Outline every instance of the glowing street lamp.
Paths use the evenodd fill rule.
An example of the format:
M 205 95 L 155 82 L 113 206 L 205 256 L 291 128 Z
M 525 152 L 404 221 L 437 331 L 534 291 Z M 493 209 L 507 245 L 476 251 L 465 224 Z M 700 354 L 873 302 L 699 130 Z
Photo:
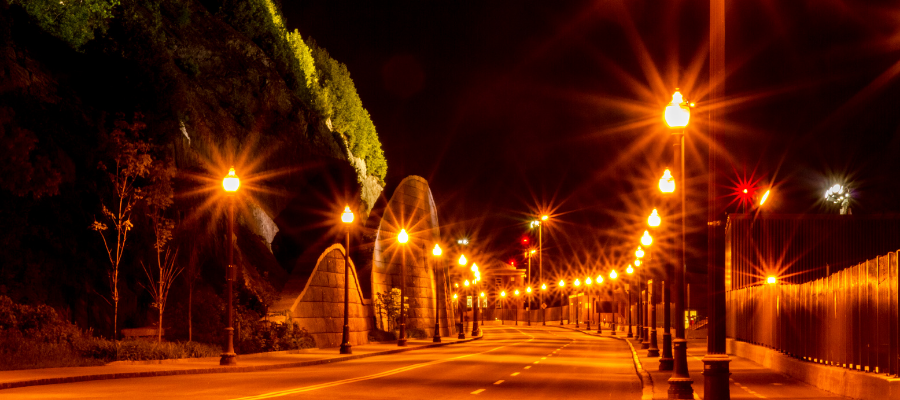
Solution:
M 645 255 L 645 253 L 641 247 L 638 247 L 636 251 L 635 252 L 635 256 L 639 259 L 643 258 Z
M 825 198 L 826 200 L 836 204 L 840 204 L 840 214 L 843 215 L 848 214 L 849 206 L 851 196 L 850 190 L 839 184 L 835 184 L 830 188 L 826 191 Z
M 433 343 L 440 343 L 441 341 L 440 328 L 437 297 L 435 300 L 435 309 L 434 316 L 435 322 L 433 338 Z M 432 255 L 436 258 L 442 256 L 442 250 L 439 244 L 435 243 L 432 251 Z M 437 276 L 438 263 L 435 261 L 434 270 L 434 275 Z
M 405 229 L 401 229 L 401 230 L 397 237 L 397 241 L 402 245 L 401 248 L 401 269 L 400 298 L 401 302 L 400 309 L 400 322 L 398 342 L 398 346 L 407 346 L 406 325 L 406 314 L 404 311 L 404 297 L 406 293 L 406 267 L 405 258 L 406 250 L 405 246 L 409 239 L 409 237 Z
M 590 324 L 593 314 L 591 298 L 591 293 L 590 288 L 593 283 L 591 277 L 586 277 L 585 281 L 585 285 L 589 287 L 585 290 L 588 296 L 587 308 L 589 309 L 588 317 L 585 322 L 586 322 L 586 329 L 590 332 Z
M 541 215 L 540 220 L 533 220 L 531 223 L 531 228 L 537 227 L 539 231 L 539 247 L 538 251 L 539 263 L 539 281 L 543 281 L 542 274 L 542 230 L 543 222 L 548 221 L 549 217 L 548 215 Z M 546 320 L 543 307 L 543 293 L 542 291 L 540 297 L 542 320 L 542 324 L 546 326 Z
M 633 337 L 632 324 L 631 298 L 631 285 L 632 283 L 630 278 L 627 281 L 628 290 L 627 288 L 627 311 L 628 309 L 627 317 L 628 329 L 626 337 L 630 338 Z M 628 265 L 625 272 L 629 275 L 633 274 L 634 270 L 632 266 Z
M 659 226 L 661 222 L 661 219 L 656 208 L 654 208 L 648 218 L 648 226 L 655 228 Z
M 776 284 L 777 282 L 777 278 L 774 276 L 768 276 L 767 279 L 767 284 Z
M 619 307 L 619 299 L 615 296 L 615 292 L 613 292 L 614 297 L 616 297 L 616 309 L 613 314 L 612 321 L 612 329 L 611 334 L 616 335 L 617 328 L 616 319 L 616 313 L 618 313 Z M 618 273 L 614 269 L 609 273 L 609 277 L 614 283 L 618 277 Z
M 675 191 L 675 181 L 669 169 L 665 169 L 663 176 L 659 179 L 659 188 L 661 192 L 666 193 L 671 193 Z
M 342 336 L 342 342 L 340 348 L 340 354 L 352 354 L 352 347 L 350 343 L 349 326 L 349 287 L 350 263 L 349 259 L 350 239 L 349 233 L 351 224 L 354 219 L 354 215 L 347 204 L 341 216 L 341 222 L 345 225 L 346 239 L 346 246 L 344 254 L 344 258 L 345 268 L 344 273 L 345 277 L 344 282 L 344 310 Z
M 228 299 L 227 320 L 227 325 L 226 329 L 227 339 L 225 351 L 221 354 L 220 365 L 236 365 L 236 354 L 234 350 L 233 339 L 234 334 L 233 323 L 233 285 L 235 270 L 233 255 L 234 239 L 234 219 L 235 195 L 240 185 L 240 180 L 235 172 L 234 167 L 231 167 L 227 175 L 223 180 L 223 188 L 228 195 L 229 203 L 229 215 L 228 219 L 229 233 L 229 239 L 227 243 L 228 264 L 226 276 L 227 276 L 227 291 L 226 295 Z
M 770 190 L 766 190 L 766 191 L 762 197 L 759 204 L 760 207 L 764 205 L 768 198 L 770 193 Z
M 673 140 L 674 159 L 677 172 L 674 176 L 676 181 L 680 180 L 683 186 L 685 177 L 684 142 L 685 131 L 690 119 L 690 107 L 677 88 L 671 102 L 664 111 L 665 120 L 670 129 Z M 673 374 L 668 381 L 669 385 L 668 393 L 674 398 L 693 398 L 693 389 L 691 385 L 693 381 L 690 377 L 687 367 L 686 341 L 683 323 L 676 323 L 676 337 L 673 342 L 674 352 L 674 369 Z M 680 260 L 676 264 L 672 293 L 675 298 L 675 315 L 680 317 L 684 315 L 684 299 L 685 283 L 684 279 L 685 257 L 685 240 L 686 190 L 682 189 L 680 193 L 681 213 L 681 231 L 679 244 L 681 255 Z
M 653 240 L 652 236 L 648 233 L 650 232 L 646 230 L 641 238 L 641 242 L 644 246 L 648 246 L 652 245 L 653 241 Z
M 563 325 L 562 309 L 562 305 L 565 301 L 564 297 L 563 299 L 564 293 L 562 289 L 564 288 L 565 284 L 564 280 L 560 280 L 558 284 L 560 288 L 561 303 L 560 312 L 560 325 Z
M 520 293 L 520 292 L 517 288 L 514 292 L 514 296 L 517 298 L 514 301 L 514 312 L 515 324 L 517 327 L 518 323 L 518 312 L 517 314 L 518 306 L 518 300 Z M 529 289 L 528 287 L 529 291 L 530 293 L 530 287 Z

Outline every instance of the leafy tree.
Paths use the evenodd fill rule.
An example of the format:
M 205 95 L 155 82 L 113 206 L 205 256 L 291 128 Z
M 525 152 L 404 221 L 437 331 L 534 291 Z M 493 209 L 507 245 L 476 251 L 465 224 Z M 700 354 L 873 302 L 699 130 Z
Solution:
M 309 105 L 312 109 L 325 118 L 331 118 L 332 106 L 326 90 L 320 85 L 319 81 L 318 72 L 316 71 L 315 62 L 310 49 L 303 40 L 298 30 L 292 32 L 288 32 L 286 37 L 294 56 L 298 62 L 298 70 L 296 74 L 304 85 L 297 93 L 300 98 Z
M 118 289 L 119 273 L 128 233 L 133 227 L 131 216 L 135 203 L 144 197 L 140 188 L 135 186 L 135 181 L 148 175 L 152 161 L 150 144 L 139 139 L 140 132 L 146 128 L 145 124 L 139 121 L 140 116 L 136 116 L 135 121 L 131 123 L 119 120 L 115 122 L 115 129 L 109 136 L 109 149 L 112 153 L 113 164 L 111 169 L 101 161 L 97 167 L 106 173 L 113 195 L 105 201 L 101 201 L 103 219 L 111 224 L 115 232 L 114 236 L 107 240 L 108 225 L 95 219 L 90 228 L 98 232 L 106 250 L 110 264 L 108 279 L 114 311 L 113 339 L 117 339 L 117 324 L 119 293 Z M 111 208 L 106 204 L 113 204 Z
M 95 31 L 106 32 L 109 20 L 113 18 L 113 9 L 120 4 L 120 0 L 11 0 L 10 4 L 19 4 L 35 21 L 42 29 L 67 43 L 74 49 L 78 49 L 86 43 L 94 38 Z
M 368 173 L 379 178 L 382 182 L 386 174 L 386 164 L 381 146 L 374 125 L 368 112 L 363 106 L 352 79 L 346 65 L 333 59 L 324 48 L 319 47 L 314 41 L 310 41 L 310 47 L 322 85 L 332 106 L 332 122 L 335 130 L 346 135 L 352 154 L 365 160 L 368 168 Z

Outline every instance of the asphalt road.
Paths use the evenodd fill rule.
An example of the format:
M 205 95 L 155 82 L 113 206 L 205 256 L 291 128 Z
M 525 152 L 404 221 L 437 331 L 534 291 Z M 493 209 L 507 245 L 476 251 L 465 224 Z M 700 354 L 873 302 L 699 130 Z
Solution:
M 4 390 L 0 396 L 11 399 L 120 399 L 132 400 L 153 398 L 194 399 L 390 399 L 394 398 L 413 399 L 484 398 L 501 399 L 641 399 L 641 385 L 633 366 L 627 344 L 621 340 L 589 337 L 580 333 L 553 328 L 531 327 L 492 326 L 485 328 L 485 339 L 468 343 L 413 351 L 331 364 L 258 372 L 124 379 L 41 386 Z

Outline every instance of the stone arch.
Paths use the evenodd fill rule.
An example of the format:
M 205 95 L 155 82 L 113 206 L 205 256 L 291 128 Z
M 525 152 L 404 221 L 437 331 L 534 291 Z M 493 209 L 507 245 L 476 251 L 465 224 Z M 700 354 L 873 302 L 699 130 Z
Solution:
M 276 312 L 287 312 L 292 322 L 307 330 L 315 340 L 318 348 L 338 347 L 342 342 L 344 286 L 344 247 L 340 244 L 333 244 L 320 254 L 312 269 L 304 268 L 303 260 L 298 261 L 282 292 L 281 300 L 271 308 Z M 360 287 L 356 269 L 351 258 L 349 272 L 349 315 L 350 341 L 352 345 L 368 343 L 368 332 L 373 328 L 372 323 L 371 302 L 364 301 Z
M 406 292 L 403 296 L 408 298 L 407 328 L 425 331 L 429 336 L 434 334 L 435 318 L 440 320 L 441 336 L 449 336 L 449 324 L 454 320 L 449 297 L 449 262 L 446 256 L 436 259 L 430 254 L 434 243 L 440 243 L 440 231 L 435 203 L 427 181 L 420 176 L 409 176 L 402 180 L 388 202 L 376 231 L 372 263 L 371 276 L 373 298 L 379 293 L 389 292 L 393 288 L 400 288 L 401 263 L 406 265 Z M 401 229 L 406 229 L 410 236 L 410 242 L 404 247 L 397 243 L 396 236 Z M 385 329 L 384 317 L 375 315 L 375 323 L 379 328 Z M 435 304 L 438 310 L 435 317 Z

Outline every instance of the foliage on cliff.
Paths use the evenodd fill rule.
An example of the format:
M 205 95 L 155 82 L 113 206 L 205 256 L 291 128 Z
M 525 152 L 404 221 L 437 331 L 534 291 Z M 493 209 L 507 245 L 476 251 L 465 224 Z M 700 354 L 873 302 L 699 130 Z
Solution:
M 94 38 L 96 32 L 105 33 L 108 28 L 108 22 L 113 16 L 113 9 L 120 4 L 119 0 L 10 0 L 10 4 L 20 4 L 42 29 L 67 43 L 74 49 L 78 49 L 86 43 Z

